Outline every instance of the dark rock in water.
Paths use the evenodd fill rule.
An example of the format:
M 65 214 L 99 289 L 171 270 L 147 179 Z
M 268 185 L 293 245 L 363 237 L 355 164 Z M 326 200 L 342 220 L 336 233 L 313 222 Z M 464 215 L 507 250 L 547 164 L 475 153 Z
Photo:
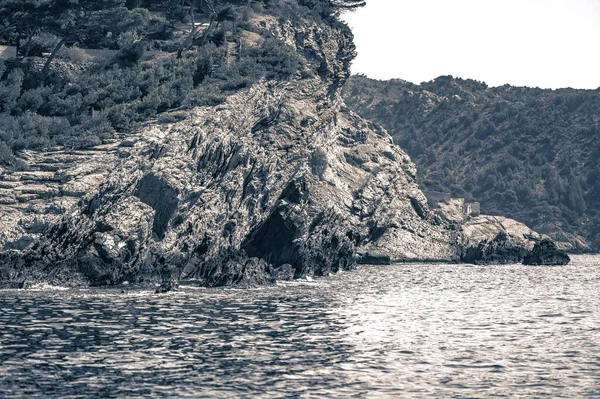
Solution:
M 570 261 L 570 257 L 564 252 L 559 250 L 554 242 L 549 239 L 544 239 L 535 245 L 532 251 L 524 257 L 523 264 L 528 265 L 567 265 Z
M 274 277 L 276 281 L 290 281 L 294 279 L 295 272 L 293 268 L 290 264 L 285 264 L 273 270 L 273 277 Z
M 165 293 L 177 290 L 179 286 L 178 281 L 174 279 L 165 279 L 161 284 L 155 291 L 155 293 Z
M 248 258 L 244 251 L 225 251 L 225 252 L 210 259 L 203 268 L 205 274 L 201 276 L 203 280 L 203 285 L 209 287 L 239 286 L 244 287 L 250 287 L 260 285 L 273 284 L 274 282 L 272 266 L 265 261 L 254 257 Z
M 460 260 L 465 263 L 480 264 L 503 264 L 518 263 L 522 262 L 524 257 L 528 251 L 521 240 L 517 240 L 503 232 L 499 232 L 492 240 L 483 240 L 475 247 L 468 247 L 463 249 L 463 253 Z
M 391 265 L 392 261 L 391 262 L 391 257 L 387 254 L 375 251 L 369 251 L 360 257 L 359 262 L 360 264 L 381 265 Z

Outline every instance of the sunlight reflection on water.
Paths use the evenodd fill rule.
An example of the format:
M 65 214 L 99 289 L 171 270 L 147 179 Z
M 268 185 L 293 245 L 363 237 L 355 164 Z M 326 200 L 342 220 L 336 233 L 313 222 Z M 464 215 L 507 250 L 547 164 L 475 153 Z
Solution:
M 252 290 L 183 288 L 180 292 L 159 296 L 143 290 L 68 290 L 0 291 L 0 397 L 270 397 L 566 397 L 600 397 L 600 257 L 577 256 L 569 267 L 528 267 L 519 265 L 492 267 L 453 265 L 397 265 L 389 267 L 368 267 L 311 282 L 297 282 Z

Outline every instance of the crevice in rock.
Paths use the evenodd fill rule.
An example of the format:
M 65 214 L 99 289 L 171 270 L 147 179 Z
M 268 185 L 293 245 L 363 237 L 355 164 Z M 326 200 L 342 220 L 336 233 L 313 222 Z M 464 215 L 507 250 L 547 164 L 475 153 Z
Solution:
M 299 229 L 294 224 L 284 218 L 278 210 L 271 214 L 247 240 L 243 246 L 248 256 L 263 259 L 268 263 L 272 264 L 277 267 L 287 263 L 296 266 L 299 256 L 298 251 L 293 242 Z
M 153 208 L 155 212 L 152 230 L 157 240 L 164 239 L 169 222 L 179 204 L 178 191 L 169 185 L 167 181 L 152 174 L 147 174 L 139 182 L 135 191 L 135 195 L 144 203 Z

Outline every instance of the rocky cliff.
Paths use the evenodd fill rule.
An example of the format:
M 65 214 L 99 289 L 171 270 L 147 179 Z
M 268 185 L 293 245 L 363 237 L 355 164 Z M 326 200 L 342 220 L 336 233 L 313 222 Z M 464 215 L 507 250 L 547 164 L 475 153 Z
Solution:
M 4 224 L 4 247 L 22 249 L 8 274 L 12 280 L 31 276 L 63 283 L 94 284 L 116 284 L 126 280 L 137 282 L 167 277 L 199 278 L 208 286 L 263 279 L 271 274 L 271 268 L 290 264 L 296 277 L 308 274 L 324 274 L 354 267 L 357 248 L 377 247 L 400 259 L 455 259 L 455 248 L 448 227 L 429 218 L 426 200 L 415 182 L 415 168 L 405 153 L 392 144 L 386 133 L 344 109 L 338 98 L 330 98 L 327 84 L 313 80 L 287 83 L 264 82 L 231 97 L 221 107 L 193 109 L 187 120 L 175 124 L 151 125 L 141 130 L 132 148 L 129 143 L 103 158 L 104 164 L 80 180 L 90 181 L 79 203 L 63 207 L 64 216 L 54 216 L 49 208 L 35 216 L 30 207 L 10 207 L 14 225 Z M 64 201 L 71 179 L 55 187 L 60 199 L 41 200 L 40 204 Z M 36 238 L 26 219 L 49 226 Z M 37 186 L 48 187 L 58 183 L 38 181 Z M 78 165 L 93 165 L 94 156 Z M 29 216 L 23 217 L 16 213 L 17 209 Z
M 44 281 L 67 285 L 113 285 L 128 281 L 134 283 L 163 282 L 166 290 L 180 279 L 193 279 L 206 286 L 258 284 L 310 275 L 323 275 L 354 267 L 360 254 L 383 253 L 392 260 L 422 260 L 459 261 L 469 233 L 459 225 L 450 224 L 431 211 L 416 182 L 416 167 L 384 130 L 348 111 L 338 93 L 349 73 L 349 63 L 355 53 L 350 32 L 339 24 L 293 24 L 266 18 L 255 18 L 254 22 L 269 25 L 273 35 L 295 50 L 317 72 L 285 81 L 263 80 L 228 97 L 222 105 L 193 108 L 182 122 L 170 123 L 148 123 L 134 135 L 85 151 L 28 152 L 21 159 L 26 171 L 3 171 L 0 238 L 3 253 L 0 262 L 0 279 L 8 281 Z

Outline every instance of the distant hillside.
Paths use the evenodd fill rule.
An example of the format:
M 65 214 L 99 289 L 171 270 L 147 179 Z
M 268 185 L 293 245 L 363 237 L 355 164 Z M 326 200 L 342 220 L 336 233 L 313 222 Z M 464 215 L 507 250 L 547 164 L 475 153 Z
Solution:
M 575 235 L 580 235 L 597 251 L 600 247 L 600 90 L 577 90 L 571 89 L 549 90 L 508 86 L 490 88 L 484 83 L 444 76 L 420 85 L 399 80 L 379 81 L 356 75 L 346 87 L 344 94 L 347 105 L 361 115 L 385 127 L 399 145 L 407 151 L 417 165 L 422 185 L 426 190 L 451 192 L 454 197 L 462 197 L 481 202 L 482 212 L 510 217 L 524 222 L 534 229 L 560 239 L 568 238 L 576 247 L 583 248 Z

